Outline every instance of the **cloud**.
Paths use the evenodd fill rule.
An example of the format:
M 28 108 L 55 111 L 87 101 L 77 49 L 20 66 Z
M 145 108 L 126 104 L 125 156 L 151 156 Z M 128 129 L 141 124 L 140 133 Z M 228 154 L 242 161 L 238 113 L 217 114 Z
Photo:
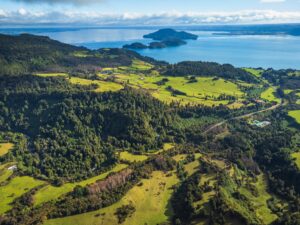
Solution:
M 270 10 L 252 10 L 232 12 L 179 12 L 175 11 L 171 12 L 164 12 L 148 14 L 138 13 L 131 13 L 115 14 L 101 13 L 97 11 L 54 11 L 50 12 L 48 11 L 30 11 L 22 8 L 15 11 L 8 11 L 0 10 L 0 24 L 36 24 L 51 23 L 66 24 L 89 25 L 151 25 L 189 25 L 212 24 L 234 24 L 257 23 L 277 23 L 300 22 L 300 12 L 285 12 Z

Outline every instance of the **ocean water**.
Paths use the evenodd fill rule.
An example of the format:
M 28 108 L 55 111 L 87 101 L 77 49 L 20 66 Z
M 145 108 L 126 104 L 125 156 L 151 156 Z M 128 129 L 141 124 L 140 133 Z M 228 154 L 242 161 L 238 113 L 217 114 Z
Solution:
M 229 35 L 218 33 L 211 31 L 201 31 L 194 28 L 190 31 L 200 36 L 197 41 L 189 40 L 187 45 L 176 47 L 161 49 L 153 49 L 137 50 L 142 55 L 147 56 L 172 63 L 189 60 L 196 61 L 211 61 L 221 63 L 228 63 L 240 67 L 257 67 L 281 69 L 285 69 L 289 68 L 296 69 L 300 69 L 300 36 L 278 35 Z M 144 43 L 148 43 L 152 40 L 142 39 L 143 35 L 157 30 L 157 28 L 145 28 L 67 28 L 38 28 L 16 29 L 1 28 L 0 33 L 12 34 L 27 33 L 48 36 L 54 39 L 62 42 L 86 47 L 91 49 L 106 48 L 118 48 L 126 44 L 138 41 Z M 189 31 L 187 27 L 185 30 Z

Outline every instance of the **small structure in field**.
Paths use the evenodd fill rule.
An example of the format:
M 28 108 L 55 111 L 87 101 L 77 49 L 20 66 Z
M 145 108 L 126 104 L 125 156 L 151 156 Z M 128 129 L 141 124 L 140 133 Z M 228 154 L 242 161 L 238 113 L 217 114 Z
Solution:
M 271 124 L 271 122 L 267 121 L 262 121 L 254 120 L 250 122 L 250 124 L 256 126 L 260 128 L 263 128 Z
M 13 171 L 17 170 L 17 166 L 15 165 L 9 167 L 6 169 Z

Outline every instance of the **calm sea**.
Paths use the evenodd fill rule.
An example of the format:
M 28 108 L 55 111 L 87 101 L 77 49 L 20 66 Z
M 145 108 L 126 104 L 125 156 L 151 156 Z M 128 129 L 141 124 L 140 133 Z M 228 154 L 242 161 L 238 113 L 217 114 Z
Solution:
M 217 34 L 211 31 L 200 31 L 193 29 L 191 32 L 199 35 L 199 39 L 195 41 L 188 41 L 188 44 L 183 46 L 170 48 L 151 50 L 149 49 L 137 51 L 142 55 L 152 57 L 156 59 L 174 63 L 187 60 L 199 61 L 211 61 L 221 63 L 229 63 L 239 67 L 257 67 L 283 69 L 289 68 L 300 69 L 300 36 L 278 35 L 227 35 Z M 66 28 L 52 28 L 48 29 L 40 28 L 15 29 L 1 28 L 0 33 L 10 34 L 29 33 L 48 36 L 56 40 L 63 42 L 94 49 L 110 47 L 121 47 L 125 44 L 131 43 L 136 41 L 146 43 L 151 42 L 151 40 L 146 40 L 141 37 L 144 35 L 158 29 L 156 28 L 84 28 L 80 29 Z M 189 31 L 187 27 L 185 30 Z

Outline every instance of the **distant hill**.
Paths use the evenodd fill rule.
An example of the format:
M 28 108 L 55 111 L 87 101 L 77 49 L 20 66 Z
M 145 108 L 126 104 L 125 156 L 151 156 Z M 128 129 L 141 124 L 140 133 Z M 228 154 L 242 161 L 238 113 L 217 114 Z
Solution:
M 143 36 L 145 38 L 149 38 L 155 40 L 164 41 L 162 40 L 173 39 L 190 40 L 195 40 L 199 37 L 198 36 L 193 34 L 182 31 L 179 32 L 173 29 L 161 29 L 153 33 L 148 34 Z
M 49 37 L 31 35 L 29 34 L 23 34 L 16 36 L 4 35 L 0 34 L 0 74 L 11 75 L 16 75 L 38 71 L 53 72 L 74 72 L 79 71 L 92 72 L 102 67 L 125 66 L 131 65 L 133 59 L 139 59 L 153 63 L 157 62 L 156 61 L 147 57 L 144 57 L 135 52 L 124 49 L 106 49 L 90 50 L 86 48 L 74 46 L 50 39 Z

